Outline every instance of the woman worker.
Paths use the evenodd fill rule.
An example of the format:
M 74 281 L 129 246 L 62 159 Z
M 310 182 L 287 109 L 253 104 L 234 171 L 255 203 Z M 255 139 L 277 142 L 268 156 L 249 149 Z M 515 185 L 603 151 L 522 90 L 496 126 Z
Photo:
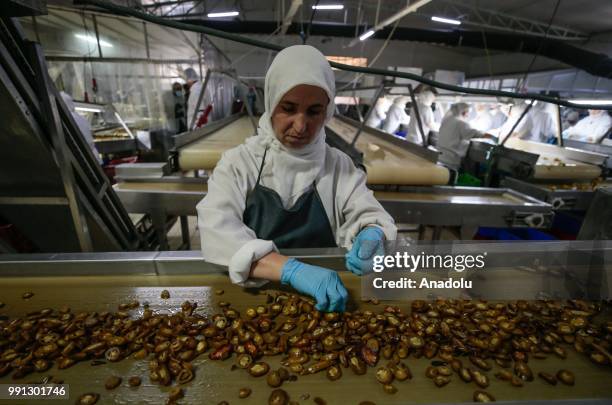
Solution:
M 325 57 L 313 47 L 302 45 L 286 48 L 276 56 L 265 77 L 265 111 L 260 119 L 256 136 L 250 138 L 243 144 L 224 153 L 208 182 L 208 194 L 197 206 L 204 260 L 229 267 L 230 281 L 243 286 L 260 286 L 267 280 L 279 281 L 315 298 L 318 311 L 344 311 L 348 293 L 335 271 L 307 264 L 279 254 L 277 249 L 320 247 L 352 247 L 346 257 L 346 267 L 358 276 L 368 269 L 372 257 L 382 246 L 382 241 L 396 239 L 396 229 L 393 220 L 384 210 L 367 187 L 365 173 L 355 167 L 347 155 L 326 145 L 324 126 L 334 113 L 335 76 Z

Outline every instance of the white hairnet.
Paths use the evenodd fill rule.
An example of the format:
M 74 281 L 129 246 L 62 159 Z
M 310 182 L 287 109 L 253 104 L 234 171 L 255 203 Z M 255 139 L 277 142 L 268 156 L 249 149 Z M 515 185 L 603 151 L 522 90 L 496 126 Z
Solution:
M 265 113 L 262 119 L 267 115 L 269 119 L 272 113 L 283 96 L 290 90 L 299 85 L 310 85 L 318 87 L 325 91 L 329 99 L 327 110 L 327 120 L 331 119 L 335 110 L 334 98 L 335 94 L 335 77 L 330 65 L 324 55 L 314 47 L 307 45 L 295 45 L 284 49 L 277 54 L 266 74 L 264 95 L 265 103 Z
M 424 91 L 417 96 L 419 101 L 424 104 L 428 106 L 431 106 L 435 100 L 435 95 L 430 91 Z
M 185 69 L 184 74 L 186 80 L 189 81 L 197 81 L 199 80 L 199 76 L 194 69 L 190 67 L 190 68 Z
M 257 131 L 258 135 L 247 139 L 247 144 L 259 151 L 263 156 L 263 150 L 267 150 L 265 167 L 262 173 L 262 181 L 268 182 L 276 192 L 285 196 L 291 195 L 295 192 L 294 184 L 311 185 L 324 166 L 325 160 L 325 125 L 322 125 L 317 134 L 310 144 L 298 149 L 285 147 L 277 138 L 271 120 L 274 109 L 287 92 L 298 85 L 309 85 L 318 87 L 324 90 L 329 99 L 327 107 L 325 123 L 332 118 L 334 111 L 335 79 L 334 74 L 325 56 L 314 47 L 306 45 L 297 45 L 286 48 L 277 54 L 266 74 L 264 94 L 264 102 L 265 110 L 260 119 Z

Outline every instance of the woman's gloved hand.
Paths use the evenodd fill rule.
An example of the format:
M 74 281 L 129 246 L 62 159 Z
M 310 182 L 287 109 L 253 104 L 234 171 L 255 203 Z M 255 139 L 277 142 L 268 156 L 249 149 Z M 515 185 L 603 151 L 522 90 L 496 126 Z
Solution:
M 345 256 L 345 261 L 347 269 L 359 276 L 372 271 L 372 262 L 374 255 L 384 255 L 384 243 L 385 237 L 383 232 L 380 228 L 369 226 L 360 231 L 355 240 L 351 249 Z
M 303 263 L 291 257 L 283 266 L 282 271 L 281 280 L 282 284 L 290 285 L 299 292 L 309 295 L 315 298 L 317 302 L 315 308 L 320 311 L 333 312 L 344 312 L 348 297 L 348 293 L 336 271 L 330 270 L 324 268 Z

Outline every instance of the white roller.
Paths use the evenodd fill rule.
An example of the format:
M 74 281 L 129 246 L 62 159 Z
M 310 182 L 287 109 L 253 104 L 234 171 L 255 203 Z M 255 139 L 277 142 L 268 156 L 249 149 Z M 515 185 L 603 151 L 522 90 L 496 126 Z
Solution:
M 449 177 L 448 169 L 437 165 L 404 149 L 371 135 L 363 131 L 357 141 L 356 148 L 364 153 L 364 164 L 367 169 L 367 184 L 420 185 L 443 185 L 448 183 Z M 355 127 L 334 117 L 327 126 L 350 144 L 355 134 Z

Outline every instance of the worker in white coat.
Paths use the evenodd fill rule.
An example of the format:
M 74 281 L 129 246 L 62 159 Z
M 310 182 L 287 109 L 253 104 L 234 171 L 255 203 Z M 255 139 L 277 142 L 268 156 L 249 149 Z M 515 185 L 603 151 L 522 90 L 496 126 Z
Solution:
M 410 116 L 405 112 L 406 104 L 410 99 L 410 97 L 400 96 L 395 98 L 387 113 L 387 117 L 384 121 L 383 127 L 383 131 L 388 133 L 393 134 L 400 128 L 400 125 L 409 125 L 410 120 Z
M 366 125 L 373 128 L 381 129 L 384 121 L 387 117 L 387 112 L 391 105 L 391 101 L 386 97 L 380 97 L 377 101 L 372 112 L 366 121 Z
M 286 48 L 277 54 L 266 75 L 264 97 L 265 110 L 259 121 L 257 135 L 247 139 L 245 143 L 224 153 L 208 182 L 208 194 L 197 206 L 203 256 L 206 261 L 229 267 L 230 281 L 245 286 L 258 286 L 269 280 L 276 280 L 316 299 L 316 309 L 327 311 L 344 311 L 348 293 L 336 272 L 281 255 L 278 250 L 284 248 L 345 247 L 350 249 L 345 261 L 347 269 L 358 275 L 370 270 L 373 256 L 382 252 L 383 241 L 395 239 L 397 230 L 392 219 L 366 186 L 366 175 L 342 152 L 326 145 L 324 125 L 333 117 L 335 89 L 334 74 L 327 60 L 316 48 L 304 44 Z
M 439 132 L 437 146 L 441 153 L 439 157 L 439 162 L 454 170 L 459 170 L 463 159 L 466 155 L 469 147 L 470 139 L 477 138 L 484 138 L 495 139 L 495 137 L 480 131 L 471 127 L 467 120 L 469 115 L 470 107 L 467 103 L 454 103 L 446 114 L 442 121 Z
M 521 138 L 527 137 L 530 134 L 533 127 L 533 122 L 530 114 L 528 113 L 521 119 L 522 114 L 528 106 L 529 105 L 523 102 L 511 106 L 508 118 L 504 124 L 498 129 L 490 132 L 499 137 L 500 142 L 502 142 L 520 118 L 520 121 L 510 136 Z
M 470 121 L 470 126 L 477 130 L 485 132 L 494 129 L 493 116 L 493 112 L 490 105 L 482 103 L 477 103 L 474 110 L 475 115 Z
M 564 131 L 563 136 L 568 139 L 591 143 L 600 143 L 612 126 L 612 117 L 604 110 L 589 110 L 589 115 L 576 123 L 573 127 L 571 127 Z
M 435 121 L 434 113 L 431 106 L 435 100 L 435 95 L 430 91 L 425 91 L 417 95 L 417 105 L 423 132 L 426 141 L 427 142 L 429 131 L 439 131 L 439 123 Z M 411 120 L 408 127 L 406 139 L 417 144 L 423 144 L 418 122 L 414 112 L 411 115 Z
M 203 84 L 198 75 L 193 68 L 187 68 L 184 72 L 186 83 L 189 89 L 189 94 L 187 102 L 187 124 L 188 130 L 192 129 L 192 124 L 196 126 L 199 120 L 207 106 L 209 104 L 205 97 L 202 97 L 199 107 L 197 105 L 200 95 L 203 90 Z M 195 114 L 195 120 L 193 119 Z M 196 112 L 196 107 L 198 111 Z
M 68 94 L 63 91 L 59 93 L 70 112 L 82 135 L 92 152 L 98 163 L 102 164 L 102 160 L 98 151 L 96 147 L 92 131 L 91 126 L 87 119 L 78 113 L 76 111 L 76 107 L 73 98 Z
M 501 127 L 508 119 L 508 115 L 504 111 L 506 107 L 499 104 L 491 107 L 490 111 L 492 120 L 490 129 L 497 129 Z
M 522 139 L 531 141 L 544 143 L 548 141 L 548 139 L 554 137 L 557 131 L 556 129 L 555 108 L 553 104 L 538 101 L 531 109 L 529 113 L 532 120 L 532 127 L 530 131 L 524 135 Z

